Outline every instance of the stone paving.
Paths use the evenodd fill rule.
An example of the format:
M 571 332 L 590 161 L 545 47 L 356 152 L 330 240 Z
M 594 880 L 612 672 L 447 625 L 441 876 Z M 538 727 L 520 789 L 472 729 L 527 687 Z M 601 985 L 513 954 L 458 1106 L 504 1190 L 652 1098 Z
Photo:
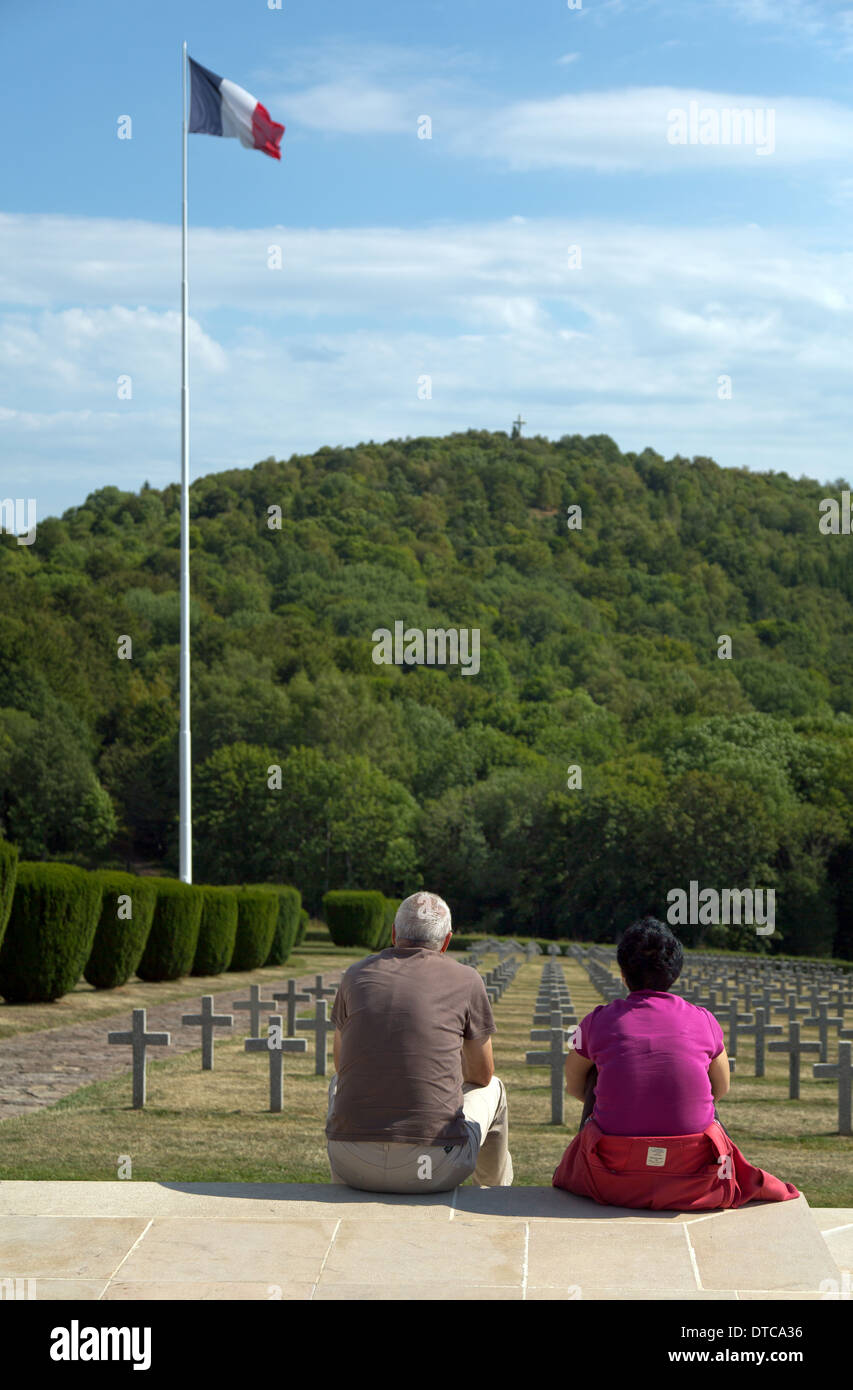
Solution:
M 64 1027 L 23 1033 L 0 1040 L 0 1121 L 51 1105 L 82 1086 L 131 1070 L 130 1050 L 108 1045 L 108 1031 L 123 1031 L 131 1028 L 131 1008 L 115 1014 Z M 164 1003 L 147 1005 L 147 1027 L 152 1031 L 169 1031 L 172 1045 L 162 1053 L 165 1058 L 200 1048 L 199 1028 L 181 1026 L 181 1016 L 200 1010 L 201 994 Z M 233 999 L 247 997 L 248 986 L 233 982 L 224 990 L 213 992 L 215 1012 L 231 1013 Z M 272 991 L 286 987 L 289 976 L 263 981 L 262 999 L 271 999 Z M 241 1036 L 248 1023 L 237 1014 L 233 1030 L 219 1030 L 217 1038 Z M 298 989 L 314 983 L 315 973 L 297 977 Z M 327 983 L 339 982 L 342 970 L 324 971 Z M 264 1014 L 281 1012 L 280 1004 L 271 1004 Z
M 24 1295 L 38 1299 L 129 1300 L 605 1300 L 810 1300 L 843 1298 L 853 1260 L 853 1210 L 831 1209 L 811 1213 L 805 1198 L 709 1214 L 639 1212 L 603 1207 L 552 1188 L 462 1188 L 450 1193 L 398 1196 L 363 1193 L 332 1185 L 12 1181 L 0 1184 L 0 1279 L 18 1279 Z

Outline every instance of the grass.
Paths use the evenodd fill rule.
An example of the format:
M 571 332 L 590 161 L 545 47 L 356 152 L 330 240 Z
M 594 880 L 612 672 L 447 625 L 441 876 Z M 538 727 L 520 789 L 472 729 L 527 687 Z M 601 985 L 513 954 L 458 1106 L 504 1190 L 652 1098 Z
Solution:
M 244 1053 L 241 1038 L 216 1042 L 214 1073 L 200 1071 L 200 1049 L 170 1060 L 148 1062 L 148 1103 L 143 1113 L 130 1109 L 130 1074 L 87 1086 L 55 1105 L 0 1124 L 0 1179 L 115 1180 L 124 1157 L 129 1155 L 133 1179 L 155 1181 L 225 1181 L 328 1182 L 324 1132 L 328 1080 L 313 1075 L 313 1042 L 307 1055 L 285 1055 L 285 1111 L 279 1115 L 268 1112 L 268 1072 L 263 1056 Z M 772 1055 L 763 1080 L 746 1076 L 748 1052 L 741 1046 L 741 1070 L 718 1110 L 724 1123 L 749 1160 L 802 1188 L 812 1206 L 853 1207 L 853 1140 L 836 1135 L 836 1083 L 814 1081 L 804 1065 L 801 1101 L 787 1101 L 787 1057 Z M 517 1185 L 546 1185 L 580 1119 L 581 1103 L 566 1098 L 566 1127 L 550 1126 L 550 1080 L 546 1069 L 524 1065 L 542 962 L 524 965 L 494 1011 L 499 1030 L 494 1042 L 497 1069 L 509 1091 L 511 1145 Z M 208 988 L 285 974 L 310 973 L 362 955 L 311 940 L 301 955 L 277 971 L 218 978 Z M 579 1017 L 602 1001 L 580 966 L 564 958 L 564 972 Z M 174 999 L 201 992 L 200 983 L 183 980 L 172 986 L 125 986 L 148 993 L 140 1002 L 152 1003 L 152 990 L 172 989 Z

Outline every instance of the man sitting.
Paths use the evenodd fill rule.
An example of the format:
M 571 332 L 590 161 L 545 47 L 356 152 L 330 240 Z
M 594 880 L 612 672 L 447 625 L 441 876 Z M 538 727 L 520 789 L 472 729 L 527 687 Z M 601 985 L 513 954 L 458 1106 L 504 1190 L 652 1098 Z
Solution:
M 629 926 L 618 945 L 617 958 L 629 995 L 593 1009 L 578 1026 L 565 1068 L 568 1094 L 586 1102 L 581 1128 L 553 1174 L 553 1185 L 607 1204 L 643 1208 L 689 1210 L 737 1207 L 750 1200 L 788 1200 L 799 1195 L 797 1189 L 749 1163 L 720 1124 L 713 1103 L 729 1091 L 730 1071 L 722 1030 L 713 1013 L 669 992 L 684 963 L 681 944 L 667 926 L 651 917 Z
M 477 971 L 445 955 L 452 935 L 450 909 L 440 897 L 423 891 L 405 899 L 396 913 L 391 947 L 351 965 L 342 978 L 333 1007 L 335 1075 L 331 1078 L 326 1133 L 332 1182 L 370 1191 L 409 1192 L 449 1191 L 472 1175 L 477 1186 L 510 1186 L 514 1174 L 508 1148 L 507 1102 L 504 1086 L 494 1073 L 491 1036 L 497 1031 L 483 981 Z

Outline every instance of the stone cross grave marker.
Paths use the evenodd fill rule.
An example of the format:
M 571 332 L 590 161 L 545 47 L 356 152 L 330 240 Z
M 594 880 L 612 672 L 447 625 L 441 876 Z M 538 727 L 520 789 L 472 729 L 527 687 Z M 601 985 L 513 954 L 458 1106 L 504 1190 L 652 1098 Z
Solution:
M 315 986 L 306 986 L 306 993 L 317 1001 L 323 1000 L 327 996 L 334 996 L 337 992 L 338 986 L 325 987 L 323 975 L 315 975 Z
M 269 1015 L 268 1037 L 252 1037 L 245 1039 L 244 1048 L 246 1052 L 268 1052 L 269 1062 L 270 1112 L 281 1113 L 283 1106 L 283 1052 L 299 1052 L 304 1053 L 307 1049 L 307 1039 L 283 1038 L 281 1029 L 282 1019 L 281 1015 Z
M 250 996 L 248 1000 L 232 1001 L 232 1009 L 249 1011 L 250 1019 L 250 1028 L 249 1037 L 257 1039 L 260 1035 L 260 1016 L 262 1011 L 272 1005 L 272 1000 L 263 1001 L 260 996 L 261 987 L 255 983 L 250 987 Z
M 820 1050 L 819 1063 L 826 1063 L 828 1059 L 828 1034 L 830 1025 L 840 1028 L 843 1023 L 843 1016 L 829 1016 L 828 1011 L 829 1005 L 824 1001 L 819 1001 L 816 1006 L 815 1015 L 810 1016 L 803 1019 L 803 1025 L 818 1028 Z
M 569 991 L 562 977 L 550 976 L 543 976 L 539 983 L 537 996 L 543 998 L 553 993 L 568 995 Z
M 564 1027 L 568 1025 L 576 1025 L 578 1020 L 572 1004 L 554 999 L 550 999 L 544 1003 L 536 1005 L 533 1020 L 534 1026 L 549 1025 L 552 1013 L 559 1013 Z
M 786 1007 L 786 1002 L 784 997 L 780 994 L 774 994 L 772 989 L 765 985 L 760 992 L 761 1004 L 765 1011 L 766 1016 L 769 1020 L 774 1012 L 785 1011 Z
M 786 1041 L 779 1040 L 771 1041 L 768 1045 L 770 1051 L 787 1052 L 789 1056 L 789 1099 L 799 1099 L 800 1093 L 800 1061 L 803 1054 L 820 1051 L 820 1045 L 818 1041 L 808 1042 L 801 1040 L 800 1033 L 800 1023 L 791 1021 L 788 1028 L 788 1037 Z
M 335 1032 L 335 1025 L 328 1017 L 328 1002 L 324 999 L 317 999 L 315 1007 L 315 1015 L 313 1019 L 304 1018 L 296 1020 L 296 1029 L 308 1031 L 315 1033 L 315 1075 L 322 1076 L 327 1076 L 327 1035 Z
M 285 1002 L 287 1009 L 287 1037 L 294 1037 L 295 1031 L 296 1005 L 301 1002 L 308 1002 L 311 997 L 307 991 L 301 992 L 296 989 L 296 979 L 292 978 L 288 981 L 287 991 L 274 991 L 272 996 L 275 1001 Z
M 543 980 L 540 984 L 537 995 L 537 1004 L 544 1001 L 553 996 L 558 997 L 564 1002 L 568 1002 L 570 998 L 570 993 L 567 986 L 561 981 L 552 978 L 547 980 Z
M 560 1014 L 555 1012 L 551 1016 L 550 1028 L 541 1030 L 540 1037 L 549 1039 L 550 1045 L 548 1051 L 527 1052 L 525 1061 L 529 1065 L 546 1066 L 550 1067 L 551 1091 L 551 1124 L 564 1124 L 564 1064 L 567 1053 L 564 1049 L 566 1038 Z
M 132 1108 L 143 1108 L 146 1100 L 146 1049 L 150 1046 L 170 1046 L 170 1036 L 168 1032 L 146 1032 L 146 1008 L 132 1010 L 132 1026 L 130 1031 L 108 1032 L 108 1043 L 115 1045 L 130 1045 L 133 1050 L 133 1085 Z
M 790 992 L 787 997 L 787 1002 L 782 1011 L 786 1013 L 787 1018 L 789 1022 L 797 1022 L 799 1017 L 809 1014 L 809 1009 L 807 1005 L 799 1005 L 798 1000 L 798 996 L 796 992 Z
M 214 1070 L 214 1031 L 215 1026 L 228 1027 L 233 1026 L 233 1015 L 216 1015 L 213 1011 L 214 995 L 204 995 L 201 1002 L 202 1006 L 200 1014 L 188 1014 L 182 1016 L 182 1026 L 200 1026 L 202 1030 L 202 1070 Z
M 728 1033 L 727 1050 L 730 1059 L 737 1055 L 737 1046 L 739 1025 L 753 1023 L 753 1013 L 742 1014 L 738 1013 L 737 997 L 733 996 L 725 1010 L 720 1010 L 718 1017 L 720 1022 L 725 1024 Z
M 740 1032 L 755 1035 L 755 1064 L 754 1073 L 755 1077 L 765 1077 L 765 1062 L 766 1040 L 768 1036 L 782 1034 L 782 1025 L 767 1023 L 765 1009 L 757 1005 L 753 1011 L 755 1020 L 751 1026 L 740 1025 Z
M 813 1073 L 815 1078 L 838 1079 L 838 1134 L 845 1136 L 853 1136 L 853 1125 L 851 1121 L 851 1088 L 853 1088 L 853 1065 L 851 1065 L 851 1052 L 853 1048 L 850 1041 L 840 1041 L 839 1046 L 837 1063 L 831 1064 L 825 1061 L 813 1064 Z

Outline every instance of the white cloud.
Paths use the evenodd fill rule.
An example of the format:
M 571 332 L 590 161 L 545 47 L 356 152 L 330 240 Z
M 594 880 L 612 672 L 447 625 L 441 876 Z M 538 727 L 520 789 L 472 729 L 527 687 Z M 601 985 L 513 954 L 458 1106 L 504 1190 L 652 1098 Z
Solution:
M 413 133 L 418 113 L 413 110 L 411 100 L 400 94 L 367 84 L 357 79 L 348 79 L 338 82 L 325 83 L 288 95 L 289 119 L 308 128 L 337 134 Z
M 741 357 L 743 347 L 748 343 L 752 351 L 761 350 L 767 353 L 781 350 L 788 345 L 779 340 L 780 316 L 772 310 L 761 314 L 741 314 L 724 304 L 709 304 L 699 311 L 687 311 L 671 305 L 662 307 L 659 316 L 660 325 L 675 337 L 679 335 L 695 346 L 713 347 L 715 351 L 734 352 Z
M 147 308 L 115 305 L 108 309 L 75 307 L 53 312 L 43 310 L 31 315 L 18 311 L 0 317 L 0 363 L 6 374 L 14 373 L 30 379 L 37 394 L 67 391 L 79 399 L 81 392 L 97 400 L 117 399 L 117 377 L 128 375 L 141 387 L 158 379 L 165 364 L 179 365 L 181 319 L 177 311 L 155 312 Z M 196 370 L 216 374 L 226 371 L 227 359 L 224 349 L 190 316 L 189 344 Z
M 745 226 L 676 228 L 575 221 L 568 217 L 416 228 L 193 230 L 191 238 L 191 446 L 193 475 L 335 443 L 477 428 L 506 428 L 519 407 L 535 433 L 611 432 L 623 447 L 716 455 L 722 463 L 836 476 L 847 449 L 850 358 L 853 354 L 853 264 L 845 251 L 812 246 L 807 235 Z M 20 472 L 5 490 L 38 498 L 40 516 L 58 511 L 107 482 L 136 488 L 145 476 L 159 486 L 178 476 L 179 318 L 176 307 L 179 240 L 171 226 L 15 214 L 0 220 L 0 267 L 14 267 L 15 302 L 0 319 L 0 447 Z M 277 240 L 284 249 L 283 271 L 266 269 L 266 247 Z M 133 377 L 133 400 L 118 401 L 115 378 L 125 371 Z M 433 378 L 432 400 L 417 400 L 417 380 L 424 372 Z M 717 400 L 717 377 L 732 375 L 733 400 Z M 583 270 L 568 269 L 568 245 L 582 248 Z
M 769 171 L 811 164 L 848 163 L 853 142 L 853 110 L 839 102 L 818 98 L 661 86 L 564 93 L 557 96 L 500 104 L 454 79 L 428 80 L 422 76 L 405 81 L 399 72 L 389 73 L 381 65 L 362 71 L 332 71 L 326 80 L 275 98 L 276 108 L 288 112 L 295 125 L 335 134 L 415 135 L 418 116 L 425 112 L 441 122 L 443 149 L 465 159 L 494 161 L 516 170 L 586 168 L 607 172 L 635 171 L 666 172 L 722 167 Z M 686 143 L 671 143 L 672 112 L 715 112 L 723 130 L 717 142 L 701 143 L 691 129 Z M 741 142 L 725 135 L 725 113 L 742 113 L 733 122 L 742 131 Z M 569 51 L 556 61 L 566 66 L 581 55 Z
M 414 134 L 419 114 L 444 114 L 480 99 L 474 91 L 473 75 L 485 65 L 481 55 L 425 44 L 418 47 L 329 39 L 319 45 L 293 50 L 282 60 L 281 67 L 262 69 L 256 80 L 268 90 L 271 101 L 293 127 L 336 134 Z
M 608 172 L 632 170 L 675 172 L 688 168 L 737 167 L 760 171 L 833 160 L 848 162 L 853 144 L 853 112 L 839 103 L 815 98 L 797 98 L 665 87 L 651 87 L 568 94 L 541 100 L 524 101 L 471 118 L 453 132 L 453 149 L 459 156 L 491 158 L 519 170 L 586 167 Z M 722 125 L 723 111 L 773 112 L 772 141 L 768 139 L 767 113 L 755 122 L 755 134 L 750 143 L 695 144 L 690 130 L 685 144 L 670 143 L 671 113 L 676 110 L 689 113 L 694 102 L 699 115 L 706 110 L 718 113 Z M 762 143 L 772 149 L 763 155 L 756 152 Z

